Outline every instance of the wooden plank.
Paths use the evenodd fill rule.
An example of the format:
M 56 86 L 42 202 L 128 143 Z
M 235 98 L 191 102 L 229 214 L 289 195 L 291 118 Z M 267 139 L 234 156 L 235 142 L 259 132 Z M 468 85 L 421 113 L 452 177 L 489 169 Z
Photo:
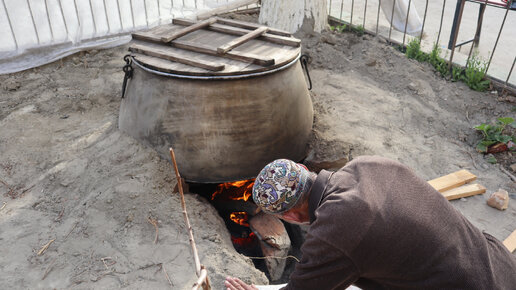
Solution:
M 262 25 L 254 23 L 245 22 L 236 20 L 223 18 L 219 17 L 216 17 L 217 21 L 217 23 L 231 26 L 236 27 L 253 30 L 258 28 L 262 26 Z M 268 33 L 282 36 L 291 37 L 292 34 L 286 31 L 281 30 L 269 27 L 269 29 Z
M 148 41 L 153 42 L 161 43 L 161 37 L 159 36 L 157 36 L 149 32 L 134 32 L 136 33 L 132 33 L 132 38 L 135 39 Z
M 217 48 L 217 52 L 220 54 L 223 54 L 242 44 L 247 42 L 250 40 L 262 35 L 268 31 L 267 27 L 262 26 L 258 28 L 253 31 L 235 39 Z
M 512 253 L 513 252 L 516 250 L 516 229 L 512 234 L 503 241 L 503 245 Z
M 190 58 L 167 50 L 143 45 L 134 44 L 129 47 L 129 50 L 132 52 L 140 53 L 145 55 L 152 56 L 173 61 L 184 64 L 190 65 L 196 67 L 202 68 L 213 71 L 222 71 L 226 67 L 222 64 L 206 61 L 202 61 Z
M 216 56 L 220 56 L 225 58 L 232 59 L 255 64 L 266 66 L 274 65 L 275 61 L 274 58 L 267 57 L 263 57 L 255 54 L 235 51 L 228 51 L 225 55 L 220 55 L 217 53 L 217 49 L 209 46 L 189 41 L 184 41 L 176 40 L 170 44 L 175 47 L 192 51 L 206 54 Z
M 171 33 L 170 35 L 162 36 L 161 40 L 166 43 L 167 43 L 175 39 L 185 35 L 189 33 L 203 28 L 213 24 L 217 21 L 215 18 L 209 18 L 209 19 L 195 23 L 187 27 Z
M 301 42 L 300 40 L 292 37 L 288 37 L 276 35 L 268 33 L 265 33 L 258 38 L 272 43 L 292 46 L 295 47 L 299 47 Z M 207 27 L 210 30 L 224 33 L 234 35 L 240 35 L 238 36 L 244 35 L 250 32 L 250 30 L 219 24 L 216 23 Z M 195 22 L 189 19 L 175 18 L 172 23 L 179 25 L 188 26 L 194 24 Z
M 486 188 L 483 186 L 479 184 L 469 184 L 471 185 L 466 185 L 452 189 L 442 192 L 443 196 L 448 200 L 452 200 L 457 199 L 464 197 L 467 197 L 479 194 L 482 194 L 486 192 Z
M 464 169 L 450 174 L 445 176 L 444 176 L 428 181 L 428 183 L 438 191 L 442 193 L 447 190 L 463 185 L 476 179 L 477 177 L 468 171 Z
M 200 20 L 208 18 L 214 15 L 221 14 L 225 13 L 243 6 L 254 4 L 258 2 L 258 0 L 241 0 L 239 1 L 234 1 L 228 4 L 217 7 L 206 12 L 200 13 L 197 15 L 197 19 Z

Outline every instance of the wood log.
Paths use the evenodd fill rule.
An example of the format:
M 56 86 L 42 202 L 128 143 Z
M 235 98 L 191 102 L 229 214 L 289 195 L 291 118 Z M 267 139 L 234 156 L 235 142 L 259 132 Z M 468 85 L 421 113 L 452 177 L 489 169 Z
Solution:
M 281 278 L 286 264 L 286 257 L 290 249 L 291 243 L 287 232 L 282 222 L 277 218 L 271 215 L 266 214 L 262 212 L 250 219 L 249 223 L 251 228 L 259 239 L 261 248 L 264 255 L 267 268 L 272 280 L 275 281 Z

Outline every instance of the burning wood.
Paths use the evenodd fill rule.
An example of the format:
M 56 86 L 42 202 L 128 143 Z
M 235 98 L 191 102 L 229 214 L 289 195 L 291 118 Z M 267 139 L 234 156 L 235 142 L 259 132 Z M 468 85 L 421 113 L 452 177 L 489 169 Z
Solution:
M 290 249 L 291 243 L 287 232 L 282 222 L 276 217 L 262 213 L 260 213 L 249 220 L 250 227 L 259 238 L 261 247 L 270 276 L 273 281 L 280 279 L 285 268 L 286 262 L 286 258 Z

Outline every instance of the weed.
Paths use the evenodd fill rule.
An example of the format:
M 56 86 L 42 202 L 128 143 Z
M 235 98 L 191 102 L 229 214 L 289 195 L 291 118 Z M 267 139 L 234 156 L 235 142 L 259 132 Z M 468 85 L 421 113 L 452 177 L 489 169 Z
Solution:
M 342 24 L 340 25 L 334 26 L 330 26 L 330 28 L 332 31 L 341 33 L 347 30 L 347 26 L 346 24 Z
M 437 43 L 434 43 L 433 49 L 429 55 L 428 60 L 431 65 L 439 72 L 442 77 L 446 77 L 449 74 L 448 65 L 446 61 L 440 57 L 441 49 L 438 45 Z
M 487 152 L 489 146 L 499 143 L 503 143 L 506 144 L 510 141 L 516 142 L 516 137 L 509 135 L 505 135 L 504 131 L 507 125 L 509 125 L 514 128 L 516 128 L 516 123 L 514 119 L 509 117 L 503 118 L 498 118 L 496 124 L 492 125 L 484 123 L 480 125 L 473 127 L 477 130 L 482 132 L 483 138 L 476 146 L 477 151 L 482 152 Z
M 352 28 L 353 32 L 355 32 L 358 36 L 362 36 L 365 32 L 365 28 L 361 25 L 358 25 L 358 26 Z
M 452 82 L 456 82 L 461 80 L 465 77 L 463 77 L 464 71 L 465 70 L 460 67 L 454 66 L 452 67 L 452 71 L 451 78 Z
M 422 62 L 426 61 L 428 59 L 428 55 L 422 51 L 421 50 L 420 43 L 420 39 L 416 38 L 414 38 L 407 44 L 406 53 L 407 57 L 413 59 L 418 60 L 416 61 Z
M 469 61 L 466 65 L 464 78 L 464 82 L 472 89 L 476 91 L 485 91 L 489 87 L 490 81 L 485 79 L 487 68 L 487 63 L 478 56 L 478 53 L 474 53 L 471 57 Z
M 497 163 L 497 159 L 492 155 L 490 155 L 486 160 L 488 163 L 495 164 Z

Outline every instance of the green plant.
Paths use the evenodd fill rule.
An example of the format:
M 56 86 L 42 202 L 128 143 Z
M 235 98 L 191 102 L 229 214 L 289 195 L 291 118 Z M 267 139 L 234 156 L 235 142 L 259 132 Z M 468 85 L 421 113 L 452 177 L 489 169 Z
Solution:
M 482 133 L 483 138 L 476 146 L 477 151 L 482 152 L 487 152 L 489 147 L 490 146 L 499 143 L 504 143 L 506 144 L 510 141 L 516 142 L 516 137 L 509 135 L 505 135 L 504 131 L 507 125 L 509 125 L 514 128 L 516 128 L 516 123 L 514 119 L 509 117 L 503 118 L 498 118 L 494 125 L 483 123 L 480 125 L 473 127 Z
M 464 69 L 460 68 L 462 67 L 453 66 L 452 69 L 451 78 L 452 82 L 456 82 L 463 79 Z
M 330 28 L 332 31 L 341 33 L 347 30 L 347 26 L 346 24 L 342 24 L 340 25 L 334 26 L 330 26 Z
M 414 38 L 408 43 L 406 48 L 406 52 L 405 52 L 408 58 L 418 60 L 416 61 L 422 62 L 426 61 L 428 59 L 428 55 L 421 51 L 420 43 L 420 39 L 416 38 Z
M 365 32 L 365 28 L 361 25 L 359 25 L 355 27 L 354 26 L 352 30 L 359 36 L 362 36 Z
M 463 80 L 470 88 L 476 91 L 484 91 L 490 86 L 490 81 L 485 79 L 487 68 L 487 63 L 478 56 L 478 53 L 474 53 L 471 57 L 466 65 L 465 72 Z
M 432 50 L 428 57 L 428 60 L 431 65 L 439 72 L 442 77 L 446 77 L 449 73 L 448 65 L 446 61 L 440 57 L 441 49 L 436 42 L 435 42 Z

